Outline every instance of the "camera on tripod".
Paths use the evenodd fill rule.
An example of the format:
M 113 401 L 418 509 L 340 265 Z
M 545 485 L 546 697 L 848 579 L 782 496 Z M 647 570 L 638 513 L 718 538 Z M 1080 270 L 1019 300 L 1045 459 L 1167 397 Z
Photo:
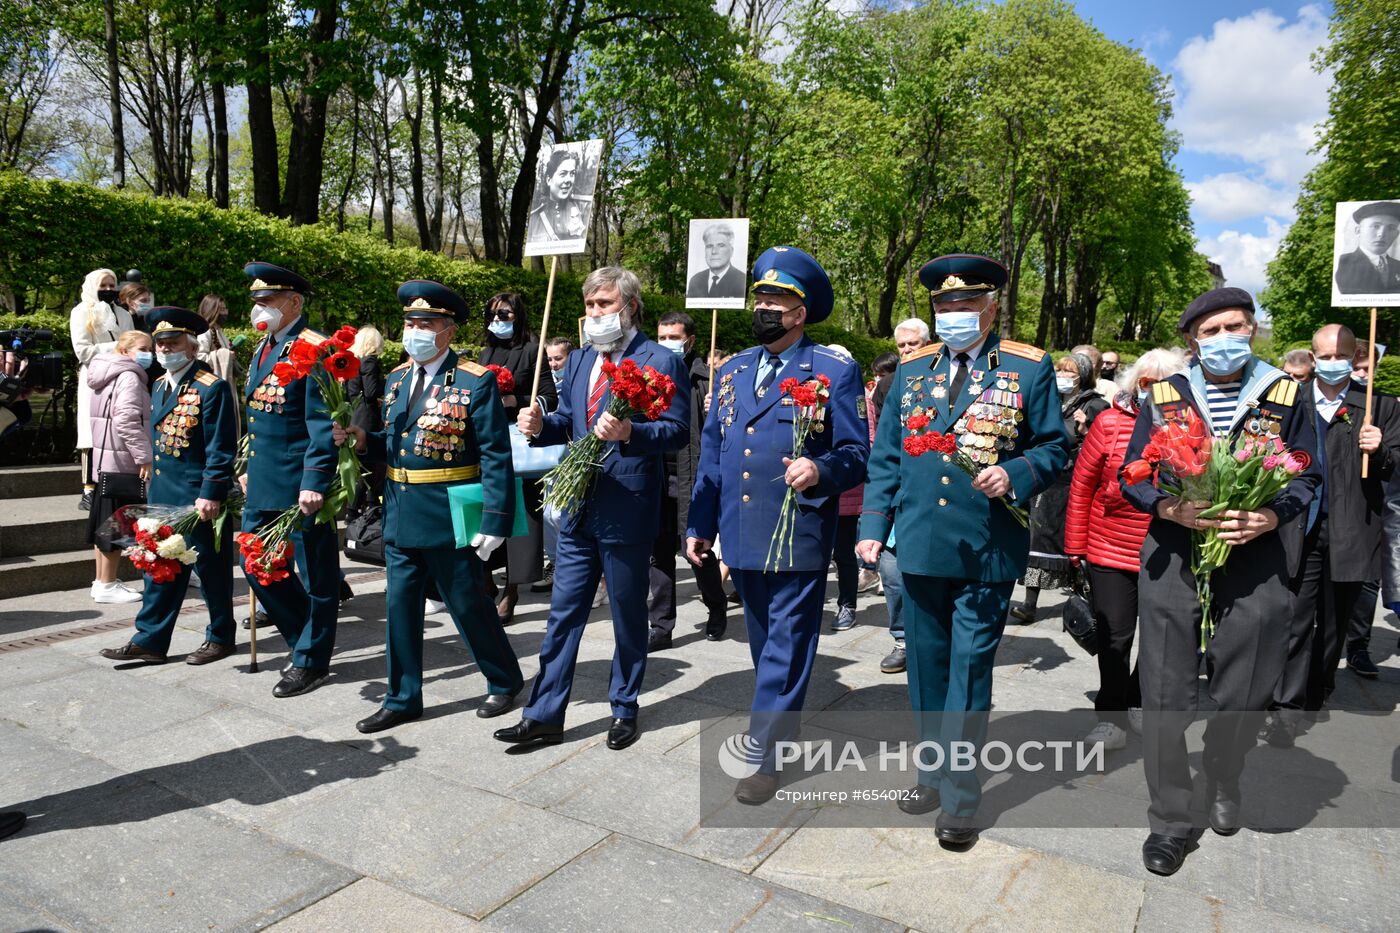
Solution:
M 4 369 L 0 373 L 0 405 L 13 401 L 26 391 L 56 390 L 62 387 L 65 367 L 63 353 L 58 351 L 34 352 L 35 348 L 52 340 L 55 335 L 50 328 L 25 328 L 0 331 L 0 351 L 4 356 Z

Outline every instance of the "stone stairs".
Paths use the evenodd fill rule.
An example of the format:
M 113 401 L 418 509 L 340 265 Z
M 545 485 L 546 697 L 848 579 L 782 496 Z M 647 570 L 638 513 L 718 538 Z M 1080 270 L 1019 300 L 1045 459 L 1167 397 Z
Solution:
M 74 464 L 0 468 L 0 600 L 87 587 L 93 579 L 94 561 L 92 550 L 84 541 L 88 514 L 77 507 L 81 491 L 80 467 Z M 121 561 L 120 579 L 135 580 L 140 575 L 127 561 Z

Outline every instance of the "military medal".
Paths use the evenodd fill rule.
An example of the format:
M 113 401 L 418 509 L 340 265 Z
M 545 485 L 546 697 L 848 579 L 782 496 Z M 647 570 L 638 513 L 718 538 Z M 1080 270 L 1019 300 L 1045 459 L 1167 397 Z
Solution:
M 945 374 L 936 374 L 934 377 L 935 384 L 932 390 L 932 396 L 936 399 L 942 399 L 946 397 L 947 391 L 943 383 L 945 379 Z

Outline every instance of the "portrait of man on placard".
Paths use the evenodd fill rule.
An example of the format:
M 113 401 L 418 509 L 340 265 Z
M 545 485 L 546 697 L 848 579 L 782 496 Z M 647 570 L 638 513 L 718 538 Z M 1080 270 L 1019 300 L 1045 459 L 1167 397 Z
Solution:
M 1396 242 L 1400 237 L 1400 201 L 1338 202 L 1334 249 L 1333 305 L 1400 305 L 1400 257 L 1397 253 Z
M 697 219 L 691 221 L 687 268 L 686 307 L 691 308 L 744 308 L 749 286 L 747 271 L 748 219 Z
M 588 140 L 545 147 L 541 151 L 539 172 L 528 225 L 525 252 L 527 256 L 565 254 L 583 252 L 590 220 L 602 146 L 602 140 Z

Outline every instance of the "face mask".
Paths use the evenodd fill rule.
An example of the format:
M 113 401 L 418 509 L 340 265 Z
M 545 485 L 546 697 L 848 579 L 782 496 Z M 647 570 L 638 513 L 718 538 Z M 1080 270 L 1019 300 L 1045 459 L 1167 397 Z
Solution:
M 1367 378 L 1353 375 L 1352 380 L 1357 386 L 1365 387 L 1369 381 Z
M 589 342 L 596 345 L 614 343 L 624 335 L 620 313 L 616 312 L 596 317 L 587 317 L 584 324 L 584 330 L 585 336 Z
M 414 361 L 422 363 L 432 359 L 440 352 L 436 342 L 436 334 L 430 330 L 416 329 L 405 329 L 402 342 L 405 350 Z
M 154 305 L 149 302 L 139 303 L 136 309 L 137 314 L 143 317 L 147 315 L 152 309 Z
M 133 354 L 132 358 L 137 365 L 143 369 L 149 369 L 154 361 L 154 353 L 147 351 L 138 351 Z
M 110 304 L 114 303 L 118 300 L 119 292 L 114 289 L 99 289 L 97 293 L 98 300 Z
M 1352 371 L 1352 362 L 1344 360 L 1317 360 L 1315 364 L 1315 373 L 1319 379 L 1330 385 L 1338 385 L 1350 378 Z
M 1058 390 L 1062 395 L 1070 393 L 1076 388 L 1078 381 L 1076 377 L 1065 375 L 1056 377 L 1056 381 Z
M 172 371 L 177 370 L 185 366 L 189 361 L 189 355 L 184 351 L 178 351 L 176 352 L 158 352 L 155 354 L 156 358 L 167 371 Z
M 1204 369 L 1214 375 L 1221 376 L 1232 374 L 1240 370 L 1251 357 L 1250 335 L 1226 333 L 1205 341 L 1198 341 L 1198 358 Z
M 1117 371 L 1117 367 L 1104 367 L 1101 371 L 1102 378 L 1112 380 L 1115 376 Z
M 981 336 L 981 312 L 944 312 L 935 314 L 935 329 L 937 334 L 952 351 L 960 351 L 972 346 Z
M 263 332 L 275 332 L 281 321 L 281 313 L 276 309 L 265 305 L 259 304 L 254 307 L 251 316 L 251 321 L 256 330 Z
M 777 342 L 787 335 L 790 329 L 782 323 L 783 311 L 765 309 L 761 310 L 755 309 L 752 326 L 752 335 L 759 344 L 766 346 Z
M 493 320 L 488 325 L 487 330 L 494 336 L 503 340 L 511 338 L 514 332 L 514 321 Z
M 565 372 L 561 369 L 559 370 L 551 370 L 551 376 L 557 389 L 561 383 Z
M 683 339 L 663 339 L 659 341 L 660 345 L 678 355 L 684 355 L 686 347 Z
M 229 312 L 226 310 L 218 315 L 217 322 L 221 327 L 227 323 L 229 316 Z

